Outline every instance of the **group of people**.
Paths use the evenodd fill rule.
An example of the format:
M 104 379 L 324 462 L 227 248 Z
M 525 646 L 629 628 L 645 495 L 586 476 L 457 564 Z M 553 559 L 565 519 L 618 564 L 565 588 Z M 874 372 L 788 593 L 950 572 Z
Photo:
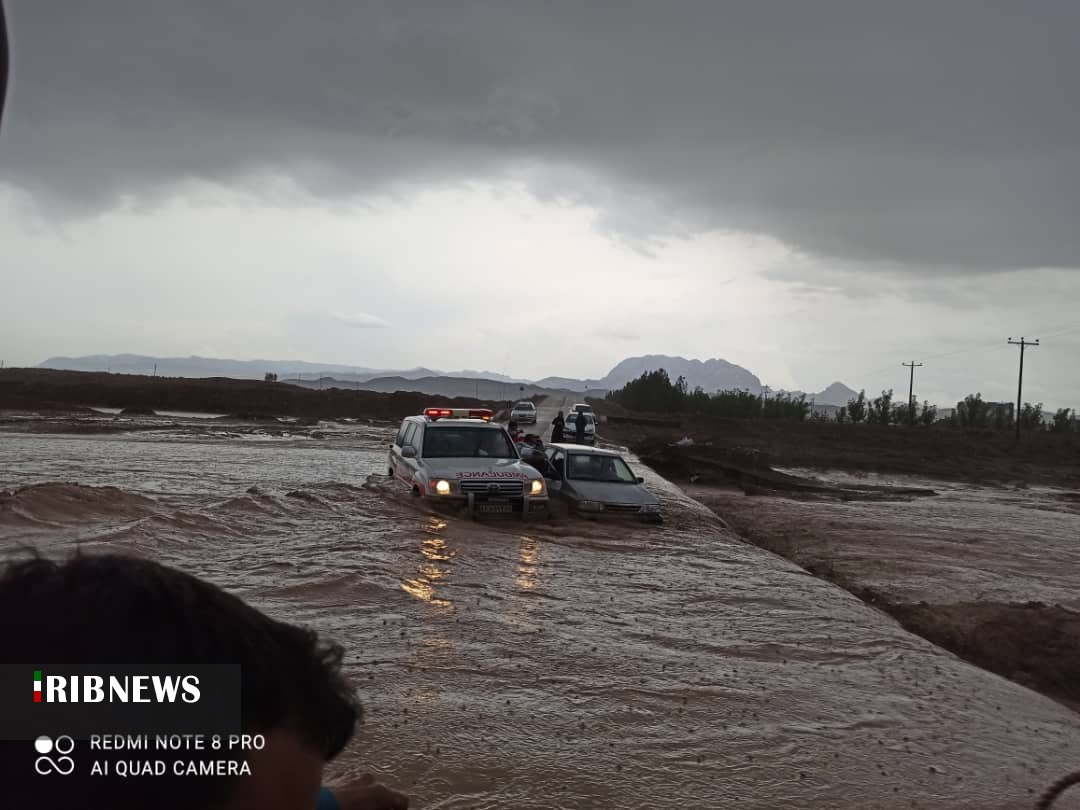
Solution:
M 521 445 L 523 443 L 533 446 L 539 445 L 542 451 L 543 446 L 539 436 L 532 434 L 526 434 L 513 419 L 508 423 L 508 430 L 515 444 Z M 566 420 L 563 412 L 561 409 L 552 422 L 551 439 L 552 443 L 559 443 L 565 441 L 566 429 Z M 574 440 L 579 444 L 585 442 L 586 432 L 586 420 L 582 418 L 574 418 Z
M 561 409 L 552 423 L 552 442 L 563 442 L 566 430 L 566 420 Z M 574 436 L 574 441 L 579 444 L 583 444 L 586 439 L 586 429 L 587 421 L 581 413 L 578 413 L 573 420 Z
M 557 475 L 546 455 L 544 442 L 538 434 L 525 433 L 515 421 L 511 420 L 508 424 L 508 431 L 515 445 L 522 460 L 540 470 L 545 476 L 556 477 Z M 566 421 L 563 411 L 560 410 L 552 422 L 551 439 L 552 443 L 557 443 L 565 441 L 566 429 Z M 585 420 L 580 418 L 574 420 L 575 426 L 575 440 L 579 443 L 583 443 L 585 439 Z

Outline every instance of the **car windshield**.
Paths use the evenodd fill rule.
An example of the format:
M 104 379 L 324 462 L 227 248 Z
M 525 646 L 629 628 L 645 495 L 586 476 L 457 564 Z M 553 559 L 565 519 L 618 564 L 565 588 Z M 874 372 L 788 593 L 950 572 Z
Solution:
M 569 467 L 568 478 L 575 480 L 602 481 L 616 483 L 636 483 L 636 478 L 628 466 L 620 457 L 596 454 L 576 453 L 569 455 Z
M 444 427 L 429 427 L 425 432 L 423 447 L 423 458 L 518 458 L 518 454 L 505 431 L 491 427 L 448 426 Z
M 533 410 L 536 408 L 532 402 L 518 402 L 514 407 L 515 410 Z

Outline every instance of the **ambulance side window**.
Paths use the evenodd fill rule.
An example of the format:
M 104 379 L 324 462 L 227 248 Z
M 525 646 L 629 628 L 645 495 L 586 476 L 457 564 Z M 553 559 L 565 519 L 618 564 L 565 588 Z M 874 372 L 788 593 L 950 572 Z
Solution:
M 408 428 L 412 423 L 404 420 L 398 434 L 395 440 L 395 444 L 399 447 L 403 447 L 405 443 L 405 436 Z
M 415 423 L 409 423 L 406 428 L 402 439 L 400 445 L 403 448 L 411 444 L 414 436 L 417 431 L 417 427 Z

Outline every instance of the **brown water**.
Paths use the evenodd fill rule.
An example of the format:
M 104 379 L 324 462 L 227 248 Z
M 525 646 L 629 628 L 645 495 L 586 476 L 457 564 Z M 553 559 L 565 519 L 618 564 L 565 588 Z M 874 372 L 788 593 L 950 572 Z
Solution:
M 141 553 L 215 581 L 277 616 L 313 625 L 348 645 L 347 665 L 367 709 L 367 723 L 336 769 L 350 772 L 369 768 L 413 794 L 414 806 L 431 808 L 672 807 L 795 808 L 1030 807 L 1036 792 L 1080 763 L 1080 717 L 1028 690 L 958 661 L 840 590 L 729 534 L 711 512 L 644 468 L 647 484 L 660 495 L 669 518 L 661 529 L 560 519 L 544 524 L 477 524 L 425 512 L 382 479 L 389 428 L 328 424 L 276 436 L 251 426 L 193 425 L 182 420 L 154 431 L 98 435 L 0 434 L 0 525 L 0 552 L 25 542 L 59 555 L 79 544 Z
M 771 534 L 790 548 L 789 557 L 827 559 L 839 577 L 869 587 L 895 601 L 943 603 L 962 602 L 1042 602 L 1080 611 L 1080 493 L 1043 487 L 1001 488 L 874 474 L 819 473 L 802 470 L 786 471 L 843 487 L 852 484 L 934 489 L 936 496 L 912 498 L 906 502 L 745 497 L 740 491 L 689 487 L 694 497 L 758 531 Z

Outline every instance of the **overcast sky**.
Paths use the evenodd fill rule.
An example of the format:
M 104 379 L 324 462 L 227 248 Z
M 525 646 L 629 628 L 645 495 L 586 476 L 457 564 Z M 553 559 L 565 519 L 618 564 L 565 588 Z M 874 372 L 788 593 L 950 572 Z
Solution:
M 722 358 L 749 368 L 772 386 L 819 390 L 837 378 L 855 387 L 907 389 L 903 361 L 921 359 L 916 394 L 946 404 L 973 390 L 995 399 L 1015 396 L 1017 353 L 1007 336 L 1044 339 L 1026 358 L 1026 394 L 1051 406 L 1080 406 L 1080 47 L 1080 5 L 1074 2 L 689 2 L 474 2 L 96 1 L 8 0 L 13 80 L 0 141 L 0 357 L 8 364 L 34 364 L 51 355 L 125 352 L 309 360 L 386 367 L 484 368 L 524 376 L 601 376 L 622 357 L 650 352 Z

